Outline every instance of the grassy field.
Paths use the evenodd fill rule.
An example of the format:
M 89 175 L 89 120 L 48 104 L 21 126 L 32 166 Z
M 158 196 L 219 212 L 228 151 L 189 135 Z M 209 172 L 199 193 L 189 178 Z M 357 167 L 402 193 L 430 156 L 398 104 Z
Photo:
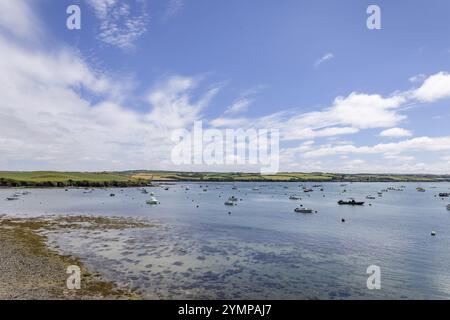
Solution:
M 223 173 L 207 172 L 199 173 L 177 172 L 147 171 L 131 171 L 125 173 L 136 179 L 146 179 L 154 181 L 280 181 L 293 181 L 330 182 L 334 181 L 363 182 L 375 182 L 379 181 L 404 182 L 412 181 L 417 182 L 423 182 L 428 181 L 432 182 L 443 181 L 450 181 L 450 175 L 400 175 L 360 174 L 347 174 L 325 173 L 279 173 L 275 175 L 262 175 L 255 173 Z
M 0 171 L 0 186 L 9 187 L 26 186 L 33 187 L 64 187 L 68 186 L 87 187 L 119 187 L 138 186 L 148 184 L 149 180 L 142 180 L 123 173 L 105 172 L 51 172 L 47 171 L 27 172 L 14 172 Z
M 190 181 L 238 181 L 285 182 L 289 181 L 304 182 L 376 182 L 380 181 L 391 182 L 427 182 L 450 181 L 450 175 L 388 175 L 366 174 L 346 174 L 324 173 L 281 173 L 274 175 L 262 175 L 255 173 L 228 173 L 206 172 L 181 172 L 159 171 L 135 171 L 113 172 L 52 172 L 48 171 L 30 172 L 16 172 L 0 171 L 0 186 L 12 187 L 21 186 L 60 187 L 66 186 L 93 187 L 99 187 L 118 186 L 122 187 L 147 185 L 151 182 Z
M 126 181 L 130 180 L 130 176 L 124 174 L 114 173 L 106 173 L 62 172 L 44 172 L 0 172 L 0 178 L 9 179 L 19 181 L 46 182 L 45 181 L 59 182 L 72 180 L 73 181 L 89 181 L 93 182 L 104 181 Z

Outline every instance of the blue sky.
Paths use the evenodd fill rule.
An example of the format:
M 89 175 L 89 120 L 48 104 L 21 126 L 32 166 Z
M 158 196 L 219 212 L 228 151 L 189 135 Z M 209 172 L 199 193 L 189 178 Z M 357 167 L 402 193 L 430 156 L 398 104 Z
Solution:
M 0 170 L 104 170 L 147 169 L 252 171 L 256 168 L 241 166 L 175 166 L 170 160 L 170 133 L 177 128 L 190 128 L 195 120 L 201 120 L 208 128 L 278 128 L 281 132 L 280 168 L 284 171 L 392 172 L 406 173 L 417 172 L 449 173 L 450 157 L 450 74 L 450 43 L 448 39 L 450 3 L 446 1 L 334 1 L 264 0 L 260 1 L 172 0 L 57 0 L 15 1 L 1 0 L 0 8 L 0 52 L 4 97 L 0 102 L 0 123 L 5 133 L 0 140 Z M 66 7 L 75 3 L 81 8 L 82 30 L 66 29 Z M 367 8 L 371 3 L 381 7 L 382 30 L 369 30 L 366 26 Z

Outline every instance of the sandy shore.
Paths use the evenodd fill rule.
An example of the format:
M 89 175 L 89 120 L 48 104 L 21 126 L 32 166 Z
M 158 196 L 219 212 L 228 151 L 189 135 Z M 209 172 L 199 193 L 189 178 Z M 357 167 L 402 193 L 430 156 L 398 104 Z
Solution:
M 140 296 L 126 290 L 120 289 L 113 283 L 104 281 L 99 274 L 87 269 L 76 257 L 60 255 L 46 246 L 45 232 L 49 231 L 80 228 L 99 229 L 113 228 L 118 229 L 142 227 L 146 227 L 144 223 L 130 221 L 129 219 L 118 219 L 98 217 L 82 216 L 22 219 L 0 216 L 0 299 L 119 299 L 139 299 Z M 82 278 L 80 290 L 68 290 L 66 283 L 67 277 L 66 270 L 69 265 L 75 265 L 81 268 Z

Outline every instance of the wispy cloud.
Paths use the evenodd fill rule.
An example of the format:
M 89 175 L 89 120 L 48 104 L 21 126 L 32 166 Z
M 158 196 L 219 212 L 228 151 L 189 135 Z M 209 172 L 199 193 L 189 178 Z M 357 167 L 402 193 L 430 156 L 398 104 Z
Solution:
M 392 128 L 382 131 L 379 135 L 382 137 L 408 137 L 412 136 L 412 135 L 411 131 L 401 128 Z
M 163 15 L 163 20 L 167 20 L 177 15 L 183 8 L 185 4 L 184 5 L 184 0 L 169 0 L 165 11 Z
M 412 83 L 416 83 L 424 81 L 426 79 L 426 75 L 424 74 L 419 74 L 415 75 L 409 78 L 409 81 Z
M 99 29 L 98 39 L 106 44 L 124 49 L 129 49 L 133 47 L 135 42 L 146 33 L 149 16 L 146 9 L 146 5 L 144 0 L 119 1 L 120 0 L 86 0 L 95 11 L 95 13 L 100 22 Z
M 316 61 L 314 65 L 316 68 L 318 67 L 323 63 L 327 61 L 335 58 L 334 54 L 332 53 L 327 53 L 321 57 L 317 60 Z

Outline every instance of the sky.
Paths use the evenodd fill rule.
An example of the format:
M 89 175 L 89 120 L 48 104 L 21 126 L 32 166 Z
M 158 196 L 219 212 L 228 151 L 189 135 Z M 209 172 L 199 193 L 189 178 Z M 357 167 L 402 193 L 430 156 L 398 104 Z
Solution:
M 211 171 L 258 171 L 256 165 L 198 164 L 175 165 L 171 157 L 175 143 L 172 139 L 173 131 L 181 128 L 191 130 L 195 121 L 202 121 L 204 129 L 277 129 L 280 133 L 280 171 L 364 173 L 427 173 L 450 174 L 450 41 L 448 37 L 450 2 L 445 0 L 411 0 L 407 1 L 363 0 L 247 0 L 0 0 L 0 170 L 37 170 L 104 171 L 137 169 Z M 381 30 L 367 29 L 367 6 L 377 4 L 381 11 Z M 66 25 L 69 5 L 78 5 L 81 11 L 81 29 L 69 30 Z

